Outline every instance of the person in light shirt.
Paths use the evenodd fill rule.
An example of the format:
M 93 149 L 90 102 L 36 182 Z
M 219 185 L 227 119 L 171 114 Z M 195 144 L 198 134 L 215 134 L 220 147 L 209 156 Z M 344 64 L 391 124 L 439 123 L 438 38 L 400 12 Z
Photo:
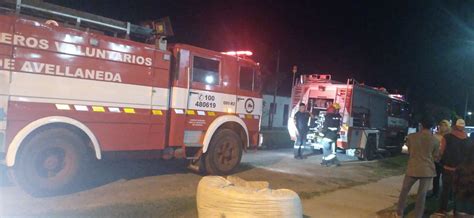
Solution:
M 433 126 L 433 120 L 429 117 L 425 116 L 421 122 L 422 129 L 419 132 L 408 135 L 407 140 L 407 144 L 409 156 L 406 173 L 404 178 L 402 187 L 399 198 L 397 211 L 396 215 L 402 217 L 406 206 L 406 201 L 410 190 L 415 183 L 419 181 L 418 189 L 415 206 L 415 217 L 419 218 L 423 217 L 425 205 L 426 196 L 429 186 L 436 174 L 435 166 L 434 162 L 436 157 L 438 157 L 440 144 L 439 140 L 432 134 L 431 129 Z

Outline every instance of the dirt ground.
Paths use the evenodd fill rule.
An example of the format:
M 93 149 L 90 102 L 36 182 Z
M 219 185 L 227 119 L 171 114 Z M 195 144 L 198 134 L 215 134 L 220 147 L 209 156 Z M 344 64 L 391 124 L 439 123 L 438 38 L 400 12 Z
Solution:
M 14 184 L 4 184 L 0 189 L 0 217 L 18 216 L 75 217 L 197 217 L 195 196 L 197 185 L 202 176 L 188 171 L 182 161 L 121 161 L 95 164 L 80 187 L 68 194 L 44 198 L 34 198 L 26 194 Z M 344 161 L 340 167 L 325 167 L 320 165 L 321 155 L 313 155 L 303 160 L 294 160 L 292 149 L 281 149 L 267 151 L 250 151 L 244 154 L 242 164 L 235 175 L 247 180 L 260 180 L 269 181 L 272 189 L 287 188 L 296 191 L 302 200 L 305 207 L 305 215 L 309 217 L 318 217 L 322 214 L 308 208 L 318 198 L 342 189 L 346 189 L 376 182 L 384 178 L 403 174 L 406 161 L 406 155 L 376 161 L 362 162 L 341 154 L 339 158 Z

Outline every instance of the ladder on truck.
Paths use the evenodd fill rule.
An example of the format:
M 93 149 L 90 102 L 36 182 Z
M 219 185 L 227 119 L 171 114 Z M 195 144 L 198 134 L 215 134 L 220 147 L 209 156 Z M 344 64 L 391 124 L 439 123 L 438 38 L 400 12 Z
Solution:
M 15 11 L 18 14 L 23 14 L 47 19 L 51 19 L 68 23 L 73 23 L 77 28 L 82 27 L 99 30 L 100 31 L 107 31 L 111 33 L 115 36 L 121 34 L 128 38 L 131 36 L 146 40 L 160 34 L 161 37 L 171 36 L 173 34 L 169 23 L 169 19 L 165 18 L 158 21 L 162 26 L 159 27 L 160 33 L 156 28 L 154 29 L 121 21 L 92 14 L 44 2 L 40 0 L 0 0 L 0 6 L 4 9 Z
M 298 84 L 294 86 L 291 95 L 291 108 L 294 108 L 300 101 L 304 93 L 303 92 L 303 86 Z

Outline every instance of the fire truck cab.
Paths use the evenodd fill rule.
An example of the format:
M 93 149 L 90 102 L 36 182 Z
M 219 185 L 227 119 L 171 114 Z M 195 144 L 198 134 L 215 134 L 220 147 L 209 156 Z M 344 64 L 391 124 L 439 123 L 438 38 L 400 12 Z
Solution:
M 259 64 L 245 56 L 225 54 L 185 44 L 166 45 L 165 40 L 167 26 L 162 25 L 143 27 L 42 2 L 29 0 L 15 1 L 6 0 L 0 4 L 0 159 L 11 171 L 17 183 L 27 192 L 34 195 L 46 195 L 60 193 L 77 183 L 91 158 L 99 159 L 125 157 L 154 158 L 189 158 L 191 168 L 211 174 L 229 174 L 239 165 L 243 151 L 258 144 L 262 102 Z
M 401 95 L 391 95 L 383 89 L 372 87 L 357 83 L 353 80 L 348 80 L 346 84 L 331 80 L 331 75 L 322 75 L 315 74 L 311 75 L 303 75 L 295 85 L 292 91 L 292 112 L 290 115 L 288 129 L 291 137 L 296 138 L 295 126 L 293 120 L 293 116 L 297 112 L 299 103 L 306 103 L 308 111 L 313 114 L 315 118 L 310 120 L 310 133 L 307 134 L 308 143 L 314 150 L 318 150 L 322 148 L 322 138 L 319 133 L 322 131 L 326 109 L 331 105 L 335 103 L 339 104 L 342 121 L 339 134 L 340 136 L 336 144 L 339 149 L 345 150 L 347 154 L 356 156 L 360 159 L 370 160 L 376 157 L 377 153 L 386 152 L 397 154 L 401 152 L 408 129 L 408 105 Z

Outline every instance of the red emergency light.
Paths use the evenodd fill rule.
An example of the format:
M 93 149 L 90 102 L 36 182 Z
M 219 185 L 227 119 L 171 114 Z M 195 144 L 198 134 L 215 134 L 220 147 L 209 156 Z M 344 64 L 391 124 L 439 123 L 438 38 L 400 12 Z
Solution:
M 230 51 L 226 52 L 220 52 L 223 54 L 234 56 L 252 56 L 253 54 L 253 52 L 249 51 Z

